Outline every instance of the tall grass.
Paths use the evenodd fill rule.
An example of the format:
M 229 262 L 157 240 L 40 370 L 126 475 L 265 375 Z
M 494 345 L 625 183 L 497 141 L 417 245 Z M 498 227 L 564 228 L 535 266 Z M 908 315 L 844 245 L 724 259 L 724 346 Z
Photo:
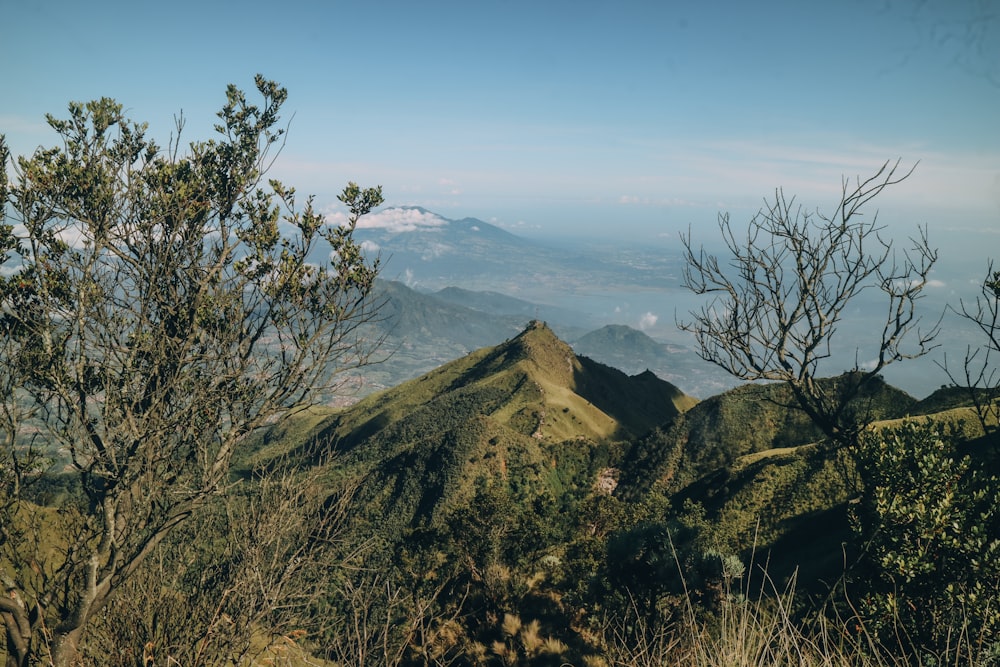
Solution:
M 795 578 L 780 589 L 768 575 L 764 567 L 758 567 L 755 574 L 742 580 L 738 588 L 728 587 L 714 613 L 707 615 L 697 609 L 690 591 L 682 600 L 680 612 L 657 626 L 650 625 L 637 613 L 606 623 L 603 635 L 605 650 L 602 656 L 585 659 L 585 667 L 848 667 L 1000 667 L 1000 647 L 986 645 L 963 628 L 955 628 L 955 642 L 944 654 L 936 655 L 915 648 L 905 654 L 885 650 L 866 629 L 864 621 L 848 603 L 844 605 L 851 613 L 847 619 L 833 614 L 816 613 L 804 620 L 794 612 Z
M 718 616 L 712 621 L 699 621 L 691 611 L 659 628 L 651 628 L 634 619 L 626 623 L 611 623 L 606 626 L 604 638 L 606 646 L 603 656 L 584 659 L 586 667 L 842 667 L 993 667 L 1000 664 L 996 648 L 986 649 L 964 635 L 961 629 L 956 629 L 956 645 L 943 656 L 914 651 L 905 655 L 891 654 L 881 649 L 860 623 L 855 623 L 851 629 L 841 627 L 822 617 L 807 625 L 793 618 L 790 613 L 793 591 L 789 588 L 776 597 L 768 599 L 751 599 L 734 596 L 721 604 Z

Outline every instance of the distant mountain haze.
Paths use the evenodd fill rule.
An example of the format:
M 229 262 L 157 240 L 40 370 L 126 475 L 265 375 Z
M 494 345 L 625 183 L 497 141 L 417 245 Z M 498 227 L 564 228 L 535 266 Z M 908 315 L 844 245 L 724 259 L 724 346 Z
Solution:
M 370 389 L 389 386 L 484 345 L 493 345 L 511 336 L 533 318 L 545 321 L 562 337 L 586 355 L 634 374 L 647 368 L 696 396 L 707 397 L 735 386 L 740 382 L 697 356 L 694 338 L 675 326 L 705 301 L 682 287 L 683 253 L 673 229 L 643 243 L 585 241 L 569 237 L 542 241 L 527 239 L 477 218 L 450 219 L 418 206 L 383 209 L 361 219 L 355 235 L 370 256 L 382 258 L 382 276 L 391 286 L 393 306 L 387 313 L 392 333 L 391 347 L 398 361 L 397 370 L 373 369 L 367 374 Z M 869 334 L 885 325 L 885 306 L 876 290 L 865 292 L 840 324 L 838 334 L 820 374 L 833 376 L 869 362 L 878 339 Z M 960 359 L 977 334 L 946 316 L 940 348 L 925 357 L 892 365 L 884 371 L 888 381 L 920 397 L 948 382 L 939 365 L 947 352 L 949 359 Z M 961 273 L 947 274 L 942 263 L 919 306 L 929 327 L 945 309 L 945 304 L 974 284 L 980 270 L 963 267 Z M 703 232 L 708 250 L 712 251 L 714 234 Z M 608 326 L 600 335 L 587 336 Z M 445 305 L 462 307 L 449 311 Z

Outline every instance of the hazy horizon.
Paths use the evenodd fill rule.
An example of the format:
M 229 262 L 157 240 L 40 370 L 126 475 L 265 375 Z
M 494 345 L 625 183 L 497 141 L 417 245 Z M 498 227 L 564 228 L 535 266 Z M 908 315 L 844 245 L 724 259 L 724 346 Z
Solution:
M 116 0 L 87 4 L 61 0 L 23 3 L 1 3 L 6 37 L 0 44 L 4 89 L 0 126 L 16 156 L 57 142 L 44 114 L 65 117 L 67 101 L 112 97 L 165 144 L 182 112 L 188 139 L 208 139 L 230 82 L 252 94 L 254 73 L 262 73 L 290 90 L 281 118 L 291 131 L 271 174 L 316 197 L 321 210 L 337 211 L 336 195 L 347 181 L 383 185 L 388 205 L 420 205 L 452 218 L 471 216 L 535 237 L 614 236 L 645 240 L 690 227 L 711 234 L 719 211 L 746 218 L 779 186 L 810 208 L 830 209 L 844 179 L 869 176 L 887 159 L 918 166 L 912 177 L 883 195 L 877 203 L 896 234 L 920 224 L 988 225 L 1000 218 L 1000 136 L 995 123 L 1000 101 L 1000 20 L 987 0 L 949 0 L 818 3 L 772 0 L 761 3 L 673 1 L 579 2 L 434 2 L 243 3 L 237 12 L 215 3 L 138 4 Z

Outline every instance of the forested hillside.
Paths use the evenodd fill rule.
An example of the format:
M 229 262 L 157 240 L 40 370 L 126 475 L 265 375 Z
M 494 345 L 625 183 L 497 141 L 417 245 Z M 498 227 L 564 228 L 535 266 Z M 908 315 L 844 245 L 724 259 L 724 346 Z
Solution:
M 626 628 L 640 619 L 649 632 L 689 609 L 705 623 L 726 603 L 725 590 L 767 566 L 775 597 L 795 576 L 800 590 L 796 615 L 811 617 L 844 575 L 845 559 L 856 559 L 851 509 L 863 487 L 853 459 L 821 444 L 821 435 L 792 403 L 786 387 L 750 384 L 698 402 L 648 372 L 633 376 L 578 356 L 543 323 L 534 322 L 510 340 L 456 359 L 415 380 L 370 396 L 348 408 L 304 412 L 265 431 L 237 468 L 251 496 L 263 481 L 254 470 L 279 471 L 304 494 L 300 507 L 316 507 L 334 519 L 316 576 L 331 577 L 309 604 L 325 620 L 295 645 L 337 665 L 359 651 L 413 665 L 427 658 L 470 665 L 512 659 L 521 664 L 590 664 L 612 655 L 639 657 L 627 646 L 655 639 Z M 956 423 L 965 418 L 966 438 L 977 436 L 967 404 L 955 390 L 943 389 L 921 402 L 881 382 L 857 399 L 873 420 L 889 427 L 901 418 L 944 409 L 941 418 Z M 184 534 L 162 545 L 160 571 L 169 572 L 179 595 L 188 580 L 204 582 L 205 563 L 239 555 L 218 543 L 185 543 Z M 162 592 L 145 612 L 135 608 L 130 597 L 110 606 L 97 630 L 125 622 L 122 614 L 140 615 L 142 632 L 182 638 L 187 633 L 165 629 L 153 610 L 166 602 Z M 307 555 L 306 542 L 271 527 L 257 514 L 253 525 Z M 996 462 L 982 445 L 972 447 L 978 459 Z M 205 588 L 195 610 L 217 599 Z M 47 544 L 59 544 L 58 532 L 46 532 Z M 360 622 L 370 624 L 362 636 L 351 632 Z

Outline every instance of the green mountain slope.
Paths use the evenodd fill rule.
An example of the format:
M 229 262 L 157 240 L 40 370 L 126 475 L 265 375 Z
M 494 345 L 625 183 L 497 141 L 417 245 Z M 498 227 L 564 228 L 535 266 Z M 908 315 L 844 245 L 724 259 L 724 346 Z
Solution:
M 637 442 L 626 458 L 627 463 L 622 477 L 621 494 L 636 499 L 659 499 L 682 521 L 699 526 L 701 546 L 739 555 L 746 562 L 755 550 L 755 558 L 768 563 L 768 572 L 779 582 L 796 573 L 803 591 L 819 594 L 844 571 L 845 558 L 851 558 L 844 545 L 851 542 L 848 519 L 849 502 L 860 492 L 860 484 L 849 454 L 818 445 L 823 435 L 794 404 L 789 390 L 782 384 L 745 385 L 700 402 L 669 426 Z M 920 412 L 927 406 L 879 379 L 855 402 L 875 423 L 890 422 Z M 835 384 L 840 378 L 823 379 L 824 383 Z
M 442 366 L 414 380 L 366 398 L 315 426 L 306 440 L 324 443 L 337 452 L 339 468 L 359 479 L 365 513 L 396 534 L 409 527 L 427 525 L 468 500 L 483 483 L 503 485 L 520 502 L 543 496 L 557 503 L 568 489 L 588 489 L 596 480 L 598 469 L 613 464 L 612 450 L 621 451 L 623 444 L 670 422 L 696 402 L 681 391 L 649 372 L 632 376 L 577 355 L 544 324 L 536 321 L 515 337 L 495 347 L 484 348 Z
M 747 384 L 700 402 L 667 429 L 659 431 L 636 443 L 631 456 L 632 466 L 627 477 L 627 485 L 644 490 L 657 480 L 676 490 L 707 474 L 733 464 L 740 457 L 769 450 L 796 447 L 821 440 L 821 433 L 796 406 L 789 390 L 784 384 Z M 869 414 L 872 420 L 893 419 L 909 415 L 917 404 L 916 399 L 878 379 L 854 403 Z M 822 381 L 836 384 L 837 378 Z
M 577 354 L 543 323 L 533 322 L 513 338 L 453 360 L 420 377 L 325 416 L 312 412 L 271 432 L 271 455 L 297 445 L 302 453 L 334 452 L 330 482 L 353 485 L 349 532 L 363 556 L 363 568 L 408 590 L 426 588 L 441 597 L 434 602 L 462 617 L 463 632 L 487 646 L 498 638 L 497 621 L 514 612 L 538 621 L 582 655 L 592 650 L 583 618 L 610 610 L 670 604 L 679 571 L 702 591 L 713 591 L 711 553 L 741 560 L 758 577 L 762 565 L 779 588 L 794 575 L 803 594 L 821 599 L 855 556 L 847 514 L 860 490 L 850 455 L 816 444 L 821 435 L 797 409 L 784 385 L 744 385 L 699 403 L 649 371 L 631 376 Z M 879 380 L 858 401 L 872 419 L 890 421 L 939 407 L 962 413 L 956 391 L 943 392 L 924 403 Z M 844 378 L 822 380 L 834 385 Z

